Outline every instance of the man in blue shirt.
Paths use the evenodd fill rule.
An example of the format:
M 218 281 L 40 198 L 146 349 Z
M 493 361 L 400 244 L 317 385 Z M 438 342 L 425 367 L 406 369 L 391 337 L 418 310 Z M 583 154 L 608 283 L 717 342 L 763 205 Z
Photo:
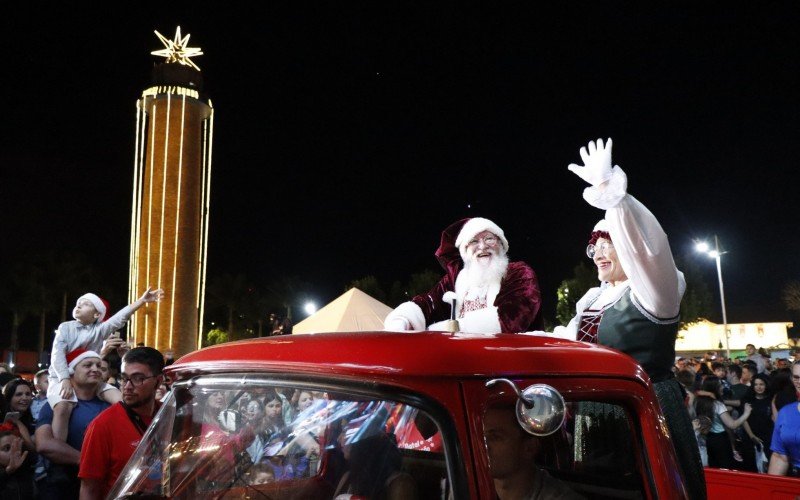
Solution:
M 101 358 L 97 353 L 88 350 L 69 366 L 75 371 L 70 378 L 78 401 L 70 417 L 66 442 L 60 441 L 53 436 L 52 428 L 53 412 L 49 403 L 41 408 L 37 422 L 35 436 L 37 451 L 49 461 L 47 475 L 40 483 L 40 498 L 45 500 L 54 499 L 78 499 L 80 488 L 80 481 L 77 476 L 81 449 L 85 432 L 90 422 L 101 412 L 110 405 L 97 397 L 98 386 L 102 383 Z

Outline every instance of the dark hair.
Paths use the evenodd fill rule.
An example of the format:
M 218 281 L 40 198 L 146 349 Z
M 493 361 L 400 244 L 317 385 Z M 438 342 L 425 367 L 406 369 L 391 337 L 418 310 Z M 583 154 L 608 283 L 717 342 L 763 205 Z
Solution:
M 3 385 L 3 396 L 6 401 L 7 411 L 16 411 L 11 408 L 11 401 L 19 386 L 24 385 L 30 389 L 32 396 L 35 390 L 31 383 L 24 379 L 20 378 L 16 378 Z M 30 428 L 34 422 L 30 406 L 20 415 L 20 421 Z
M 742 369 L 741 365 L 733 364 L 728 367 L 728 371 L 731 373 L 735 374 L 737 378 L 741 378 L 742 374 Z
M 146 365 L 150 368 L 153 375 L 159 375 L 163 372 L 164 364 L 164 359 L 161 352 L 151 347 L 144 346 L 138 347 L 132 349 L 125 354 L 122 361 L 125 363 L 138 363 Z
M 742 367 L 743 370 L 747 370 L 751 373 L 751 377 L 753 377 L 758 374 L 758 370 L 756 365 L 753 363 L 745 363 Z
M 727 369 L 727 368 L 724 363 L 718 362 L 713 362 L 711 365 L 711 370 L 714 371 L 718 369 Z
M 121 359 L 118 352 L 116 350 L 112 350 L 102 358 L 102 359 L 108 363 L 109 371 L 110 376 L 117 378 L 121 369 Z
M 695 408 L 697 416 L 706 416 L 713 422 L 715 413 L 714 409 L 717 399 L 703 395 L 698 395 L 695 399 Z M 719 378 L 713 375 L 708 375 L 703 381 L 701 387 L 702 390 L 713 394 L 718 399 L 721 395 L 721 386 Z
M 756 394 L 754 389 L 755 381 L 759 380 L 763 381 L 766 387 L 764 394 L 766 398 L 771 399 L 773 395 L 771 379 L 768 375 L 761 373 L 754 375 L 751 381 L 751 384 L 746 393 L 742 399 L 748 401 L 756 399 Z
M 696 379 L 695 374 L 692 370 L 685 368 L 680 370 L 676 374 L 676 378 L 678 382 L 688 390 L 692 390 Z

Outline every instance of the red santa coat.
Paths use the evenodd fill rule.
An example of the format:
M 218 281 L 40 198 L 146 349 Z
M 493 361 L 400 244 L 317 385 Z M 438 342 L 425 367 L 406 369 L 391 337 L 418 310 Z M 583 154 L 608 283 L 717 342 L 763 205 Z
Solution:
M 541 306 L 541 294 L 535 272 L 528 264 L 518 261 L 509 263 L 506 274 L 502 280 L 493 303 L 496 309 L 501 333 L 516 333 L 542 329 Z M 459 274 L 463 268 L 463 262 L 459 250 L 454 244 L 464 224 L 470 219 L 463 219 L 446 228 L 442 233 L 440 245 L 434 254 L 446 273 L 433 289 L 426 293 L 415 296 L 410 300 L 422 310 L 426 325 L 450 319 L 450 306 L 442 300 L 444 293 L 456 290 L 456 282 Z

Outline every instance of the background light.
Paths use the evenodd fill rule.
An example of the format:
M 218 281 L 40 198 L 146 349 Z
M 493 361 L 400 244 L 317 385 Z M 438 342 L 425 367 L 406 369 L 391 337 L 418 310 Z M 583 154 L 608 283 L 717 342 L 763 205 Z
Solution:
M 304 305 L 304 308 L 305 312 L 309 315 L 311 315 L 315 313 L 317 309 L 316 305 L 312 302 L 308 302 Z

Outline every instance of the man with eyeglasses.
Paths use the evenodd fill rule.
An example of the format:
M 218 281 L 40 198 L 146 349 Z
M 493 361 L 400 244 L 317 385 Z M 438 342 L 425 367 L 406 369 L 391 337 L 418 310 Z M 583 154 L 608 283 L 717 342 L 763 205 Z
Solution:
M 156 400 L 156 392 L 163 379 L 164 358 L 161 352 L 151 347 L 136 347 L 125 354 L 122 361 L 122 373 L 120 377 L 122 400 L 101 413 L 90 425 L 86 432 L 84 447 L 81 456 L 79 476 L 81 480 L 80 499 L 96 499 L 105 498 L 133 453 L 145 431 L 150 424 L 160 405 Z
M 418 295 L 394 309 L 385 319 L 384 328 L 391 331 L 424 330 L 447 330 L 446 322 L 451 318 L 451 306 L 458 321 L 460 331 L 470 333 L 517 333 L 541 327 L 541 296 L 536 274 L 529 265 L 521 261 L 509 262 L 507 254 L 509 245 L 502 229 L 490 220 L 479 217 L 459 220 L 444 230 L 435 256 L 446 273 L 434 288 L 426 293 Z M 455 293 L 454 304 L 445 302 L 447 292 Z
M 77 498 L 80 490 L 80 480 L 78 476 L 78 467 L 81 457 L 84 440 L 84 434 L 91 421 L 111 405 L 97 397 L 97 391 L 102 381 L 100 355 L 93 351 L 77 349 L 67 354 L 67 359 L 71 382 L 77 399 L 77 403 L 70 415 L 66 442 L 55 438 L 52 431 L 53 411 L 49 403 L 42 406 L 37 421 L 35 436 L 37 452 L 48 460 L 45 477 L 37 483 L 40 499 L 56 499 Z

